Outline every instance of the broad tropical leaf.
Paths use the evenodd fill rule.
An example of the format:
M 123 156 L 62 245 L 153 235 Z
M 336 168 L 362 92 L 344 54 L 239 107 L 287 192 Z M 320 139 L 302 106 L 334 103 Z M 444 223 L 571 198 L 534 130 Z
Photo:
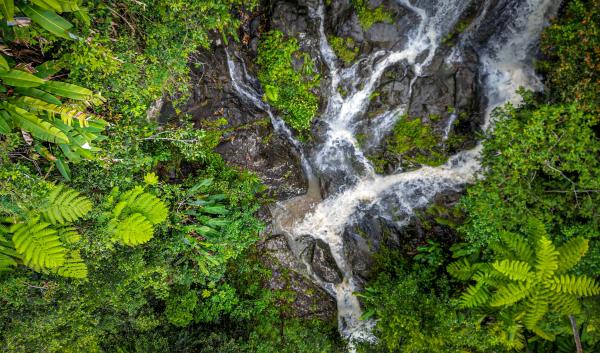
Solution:
M 4 72 L 0 72 L 0 79 L 2 79 L 3 83 L 10 86 L 27 88 L 32 87 L 36 87 L 41 86 L 46 81 L 34 75 L 24 71 L 13 69 Z
M 0 0 L 0 8 L 5 19 L 5 20 L 9 21 L 13 21 L 14 19 L 14 0 Z
M 63 97 L 70 98 L 76 100 L 86 100 L 93 96 L 93 92 L 88 89 L 75 85 L 63 82 L 57 81 L 48 81 L 40 88 L 46 91 L 57 95 Z
M 36 88 L 15 88 L 15 92 L 25 96 L 36 98 L 43 101 L 47 103 L 53 104 L 58 106 L 63 103 L 56 97 L 48 93 Z
M 53 11 L 49 10 L 43 10 L 39 8 L 24 5 L 20 7 L 23 12 L 33 21 L 38 24 L 43 28 L 55 35 L 66 39 L 70 39 L 70 36 L 68 34 L 68 30 L 74 26 L 69 22 L 57 14 Z
M 10 67 L 7 61 L 1 53 L 0 56 L 0 72 L 5 72 L 10 70 Z M 0 0 L 0 1 L 4 1 L 2 0 Z
M 26 131 L 31 133 L 33 136 L 42 140 L 57 143 L 69 143 L 68 137 L 61 131 L 49 122 L 43 120 L 21 108 L 9 104 L 5 107 L 11 114 L 14 122 L 17 126 Z

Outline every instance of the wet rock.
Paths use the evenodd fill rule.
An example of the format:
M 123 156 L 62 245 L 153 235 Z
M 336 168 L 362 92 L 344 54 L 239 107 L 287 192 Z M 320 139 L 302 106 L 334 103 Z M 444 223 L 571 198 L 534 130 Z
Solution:
M 226 132 L 216 149 L 230 165 L 254 172 L 259 176 L 268 189 L 268 193 L 274 198 L 285 199 L 305 193 L 307 189 L 307 180 L 303 174 L 299 157 L 289 142 L 274 132 L 267 114 L 259 110 L 252 104 L 240 98 L 232 85 L 228 71 L 226 54 L 222 48 L 217 48 L 211 53 L 203 51 L 196 54 L 191 60 L 199 65 L 192 65 L 192 90 L 190 99 L 181 109 L 182 113 L 177 114 L 170 103 L 163 105 L 161 113 L 161 121 L 166 122 L 176 120 L 183 113 L 191 116 L 197 127 L 201 128 L 213 124 L 217 119 L 224 118 L 228 123 L 222 127 Z M 252 58 L 240 56 L 247 63 L 252 63 Z M 233 56 L 238 51 L 234 48 L 228 48 Z
M 340 283 L 343 279 L 343 275 L 339 269 L 331 252 L 329 245 L 321 240 L 317 239 L 312 241 L 308 246 L 305 253 L 309 260 L 313 271 L 323 280 L 326 282 L 335 284 Z
M 293 291 L 295 295 L 293 302 L 291 304 L 291 313 L 287 314 L 298 317 L 317 317 L 327 321 L 334 319 L 336 314 L 336 302 L 330 295 L 302 275 L 299 266 L 302 266 L 289 250 L 285 237 L 281 235 L 276 235 L 261 241 L 258 245 L 262 261 L 271 271 L 272 275 L 268 282 L 268 286 L 272 289 Z

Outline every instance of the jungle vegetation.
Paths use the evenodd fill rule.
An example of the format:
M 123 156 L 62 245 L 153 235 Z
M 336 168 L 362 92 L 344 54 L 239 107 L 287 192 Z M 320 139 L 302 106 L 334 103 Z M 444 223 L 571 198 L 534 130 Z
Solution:
M 301 317 L 293 312 L 294 290 L 268 288 L 271 271 L 265 266 L 255 245 L 264 226 L 257 212 L 268 201 L 257 175 L 228 166 L 214 150 L 223 136 L 219 128 L 194 128 L 190 120 L 161 124 L 146 118 L 148 107 L 161 96 L 184 102 L 189 91 L 190 56 L 197 50 L 208 50 L 215 41 L 236 41 L 240 23 L 239 11 L 257 6 L 257 0 L 167 1 L 0 0 L 0 289 L 0 349 L 4 352 L 343 352 L 347 349 L 337 332 L 335 320 Z M 453 209 L 430 208 L 429 222 L 454 234 L 451 238 L 431 238 L 412 249 L 383 248 L 377 255 L 375 274 L 359 295 L 365 309 L 365 318 L 376 318 L 377 344 L 357 347 L 366 352 L 600 352 L 600 153 L 600 1 L 571 0 L 563 13 L 543 34 L 538 68 L 548 86 L 543 93 L 522 92 L 522 105 L 501 107 L 494 112 L 495 129 L 484 138 L 483 174 Z M 319 77 L 310 56 L 300 50 L 297 40 L 271 30 L 262 36 L 256 61 L 265 98 L 301 136 L 307 136 L 319 106 Z M 417 118 L 405 120 L 394 128 L 390 153 L 409 164 L 441 164 L 444 158 L 428 128 Z M 391 19 L 383 7 L 369 8 L 368 1 L 351 1 L 364 29 Z M 333 39 L 345 62 L 353 61 L 357 53 L 349 39 Z

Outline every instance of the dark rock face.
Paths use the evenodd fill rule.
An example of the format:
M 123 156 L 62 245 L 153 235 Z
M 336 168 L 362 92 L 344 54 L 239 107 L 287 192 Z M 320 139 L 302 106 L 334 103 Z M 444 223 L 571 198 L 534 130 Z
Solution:
M 263 261 L 271 270 L 273 275 L 269 283 L 269 288 L 276 289 L 293 290 L 296 296 L 292 305 L 294 309 L 293 315 L 300 317 L 318 317 L 328 321 L 335 317 L 336 309 L 336 304 L 332 297 L 322 289 L 311 282 L 305 277 L 300 275 L 302 266 L 290 251 L 288 247 L 286 239 L 282 236 L 272 236 L 260 242 L 258 247 L 262 255 Z
M 222 128 L 227 131 L 224 135 L 221 143 L 216 149 L 230 165 L 254 172 L 259 176 L 273 197 L 283 199 L 306 193 L 307 182 L 303 174 L 298 156 L 288 141 L 274 132 L 267 114 L 240 98 L 234 90 L 228 72 L 227 59 L 223 48 L 215 48 L 214 53 L 200 52 L 194 59 L 205 64 L 192 70 L 193 89 L 191 97 L 181 112 L 190 115 L 200 128 L 208 122 L 224 117 L 228 124 Z M 162 108 L 161 117 L 162 122 L 173 119 L 177 116 L 169 103 Z M 246 62 L 251 62 L 252 58 L 246 58 Z M 230 47 L 230 53 L 237 52 Z
M 318 276 L 326 282 L 336 284 L 341 282 L 343 278 L 341 271 L 339 270 L 331 252 L 329 245 L 319 239 L 315 240 L 307 249 L 308 254 L 312 268 Z

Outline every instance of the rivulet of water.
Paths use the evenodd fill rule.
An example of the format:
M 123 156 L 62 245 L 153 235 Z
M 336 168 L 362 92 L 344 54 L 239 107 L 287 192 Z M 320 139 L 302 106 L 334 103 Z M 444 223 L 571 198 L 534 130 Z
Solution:
M 228 56 L 229 71 L 235 88 L 238 94 L 269 114 L 275 130 L 289 139 L 301 156 L 303 168 L 309 180 L 308 194 L 277 203 L 272 209 L 274 230 L 286 235 L 291 251 L 301 260 L 307 236 L 324 241 L 329 247 L 343 278 L 341 284 L 328 283 L 314 274 L 310 264 L 306 262 L 306 272 L 309 276 L 337 299 L 339 328 L 342 335 L 350 340 L 374 340 L 371 330 L 374 322 L 362 320 L 360 304 L 353 293 L 359 290 L 350 264 L 345 254 L 342 235 L 346 227 L 361 217 L 358 208 L 380 207 L 383 218 L 395 211 L 398 224 L 408 223 L 414 211 L 427 206 L 436 195 L 449 190 L 460 190 L 475 179 L 480 168 L 479 160 L 481 145 L 450 157 L 447 163 L 438 167 L 423 167 L 417 170 L 385 176 L 377 175 L 371 163 L 365 156 L 356 138 L 356 126 L 364 117 L 371 95 L 376 89 L 385 70 L 396 65 L 401 65 L 414 74 L 408 90 L 410 95 L 414 83 L 425 73 L 435 56 L 442 39 L 457 23 L 464 12 L 474 0 L 395 0 L 418 20 L 406 34 L 407 41 L 403 48 L 391 52 L 377 51 L 348 68 L 339 67 L 337 59 L 327 40 L 325 29 L 325 8 L 322 2 L 316 8 L 310 9 L 310 15 L 318 25 L 320 58 L 326 63 L 330 83 L 326 93 L 327 104 L 319 118 L 327 127 L 323 142 L 309 150 L 296 141 L 284 122 L 275 116 L 256 90 L 247 85 L 238 64 Z M 540 33 L 549 16 L 558 6 L 561 0 L 485 0 L 478 17 L 474 19 L 447 60 L 461 61 L 461 46 L 470 44 L 476 48 L 480 58 L 480 75 L 483 79 L 483 95 L 488 104 L 482 129 L 489 129 L 492 109 L 506 102 L 518 102 L 517 88 L 522 87 L 536 90 L 543 87 L 533 69 L 532 60 Z M 367 147 L 379 143 L 407 107 L 401 103 L 380 115 L 373 129 Z M 486 26 L 486 22 L 497 8 L 504 8 L 505 26 L 489 37 L 487 43 L 471 43 L 473 33 Z M 340 188 L 323 198 L 316 175 L 334 175 L 343 181 Z M 451 132 L 454 117 L 449 120 L 444 133 L 444 141 Z M 394 210 L 385 209 L 384 199 L 395 201 Z M 343 97 L 338 89 L 342 84 L 350 91 Z

